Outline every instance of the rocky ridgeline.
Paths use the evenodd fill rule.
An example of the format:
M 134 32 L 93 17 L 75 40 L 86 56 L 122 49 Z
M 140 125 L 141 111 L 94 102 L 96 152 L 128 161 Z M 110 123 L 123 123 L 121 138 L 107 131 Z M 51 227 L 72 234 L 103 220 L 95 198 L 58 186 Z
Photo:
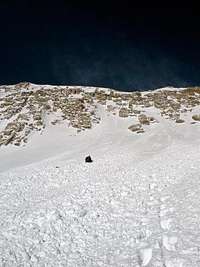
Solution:
M 69 126 L 77 129 L 77 132 L 92 128 L 94 124 L 99 123 L 101 118 L 98 115 L 98 105 L 105 106 L 107 111 L 122 118 L 133 116 L 137 117 L 139 123 L 129 126 L 129 131 L 140 133 L 144 132 L 143 125 L 149 125 L 157 121 L 153 118 L 143 114 L 141 110 L 142 108 L 147 111 L 149 107 L 154 107 L 159 110 L 162 117 L 173 120 L 177 123 L 185 123 L 180 114 L 190 111 L 195 107 L 200 105 L 200 88 L 196 87 L 183 90 L 164 90 L 142 93 L 138 92 L 128 93 L 122 93 L 117 91 L 111 90 L 96 89 L 87 91 L 84 87 L 52 86 L 36 86 L 29 83 L 21 83 L 14 86 L 0 86 L 0 130 L 0 145 L 6 145 L 10 144 L 19 145 L 27 142 L 28 138 L 32 131 L 40 131 L 45 128 L 46 117 L 51 114 L 56 114 L 60 113 L 63 121 L 67 121 Z M 191 118 L 195 121 L 200 121 L 200 114 L 194 114 Z M 56 119 L 50 122 L 55 126 L 60 120 Z
M 7 122 L 7 123 L 0 133 L 0 145 L 6 145 L 10 143 L 12 144 L 19 145 L 23 142 L 26 142 L 29 135 L 33 130 L 40 131 L 45 128 L 45 121 L 47 116 L 53 113 L 61 112 L 62 116 L 62 120 L 67 120 L 72 127 L 76 128 L 80 131 L 86 129 L 91 128 L 93 122 L 99 123 L 99 118 L 95 115 L 92 97 L 84 94 L 83 90 L 75 88 L 70 89 L 66 87 L 65 89 L 57 87 L 49 89 L 43 88 L 32 90 L 28 87 L 26 91 L 23 84 L 21 84 L 21 90 L 19 90 L 19 85 L 16 86 L 16 91 L 9 93 L 6 87 L 4 91 L 8 93 L 8 94 L 0 99 L 0 118 L 2 122 Z M 51 122 L 53 125 L 57 124 L 60 120 L 55 120 Z M 3 90 L 2 86 L 0 89 Z

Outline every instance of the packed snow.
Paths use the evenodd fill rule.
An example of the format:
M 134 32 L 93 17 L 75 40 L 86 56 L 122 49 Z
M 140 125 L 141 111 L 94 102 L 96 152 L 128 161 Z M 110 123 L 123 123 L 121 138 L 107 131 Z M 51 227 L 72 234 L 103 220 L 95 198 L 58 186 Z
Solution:
M 200 267 L 200 123 L 191 124 L 191 114 L 185 114 L 185 124 L 176 124 L 172 121 L 163 119 L 156 109 L 151 108 L 147 110 L 160 122 L 148 126 L 148 130 L 141 134 L 135 134 L 128 130 L 133 118 L 121 118 L 106 111 L 104 107 L 99 105 L 99 110 L 102 119 L 100 124 L 96 125 L 91 129 L 78 134 L 73 128 L 66 129 L 63 123 L 53 126 L 47 121 L 46 131 L 33 134 L 25 146 L 15 147 L 11 145 L 0 148 L 0 266 L 63 266 L 76 267 L 91 266 L 176 267 Z M 85 158 L 88 154 L 92 156 L 93 163 L 85 163 Z

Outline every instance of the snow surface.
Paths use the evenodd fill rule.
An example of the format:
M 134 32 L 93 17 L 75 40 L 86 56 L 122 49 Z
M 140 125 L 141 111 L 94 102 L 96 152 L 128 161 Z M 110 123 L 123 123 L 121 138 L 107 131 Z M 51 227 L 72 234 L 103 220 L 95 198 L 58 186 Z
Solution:
M 35 133 L 25 147 L 8 146 L 0 148 L 0 266 L 107 266 L 115 266 L 192 267 L 200 266 L 200 134 L 200 124 L 190 124 L 191 113 L 185 120 L 189 123 L 179 124 L 161 118 L 156 110 L 147 109 L 160 122 L 147 126 L 148 130 L 141 134 L 135 134 L 128 130 L 128 126 L 133 123 L 133 118 L 120 118 L 109 113 L 101 106 L 99 110 L 103 121 L 92 129 L 78 134 L 72 129 L 68 129 L 62 124 L 53 126 L 47 123 L 47 130 L 41 134 Z M 85 163 L 84 159 L 89 153 L 92 157 L 94 163 Z

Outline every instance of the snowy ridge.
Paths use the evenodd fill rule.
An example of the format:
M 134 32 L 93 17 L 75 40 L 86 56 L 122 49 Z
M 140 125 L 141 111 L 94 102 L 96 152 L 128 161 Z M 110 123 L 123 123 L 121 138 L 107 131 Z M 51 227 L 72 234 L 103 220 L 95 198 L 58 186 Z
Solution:
M 74 120 L 74 117 L 61 118 L 65 109 L 53 111 L 53 105 L 43 119 L 46 128 L 32 131 L 28 137 L 28 141 L 17 146 L 12 143 L 0 146 L 0 266 L 110 266 L 193 267 L 200 267 L 200 209 L 199 204 L 200 174 L 200 125 L 198 119 L 200 112 L 198 88 L 179 90 L 161 90 L 165 93 L 151 92 L 148 98 L 132 94 L 130 98 L 123 94 L 115 103 L 115 95 L 110 100 L 110 90 L 92 96 L 93 102 L 84 102 L 87 112 L 91 112 L 91 128 L 83 129 L 77 132 L 77 128 L 70 126 L 69 122 Z M 141 124 L 139 133 L 129 130 L 129 126 Z M 88 165 L 83 160 L 90 153 L 94 162 Z M 84 90 L 73 96 L 73 100 L 83 96 L 88 99 Z M 2 130 L 7 124 L 7 119 L 2 119 L 0 125 Z M 28 98 L 26 107 L 36 99 Z M 45 90 L 55 90 L 47 85 Z M 16 93 L 16 86 L 12 86 L 13 93 Z M 72 99 L 71 94 L 62 98 Z M 50 99 L 50 91 L 44 96 Z M 18 90 L 27 90 L 20 85 Z M 52 125 L 56 118 L 59 122 Z M 88 90 L 94 93 L 96 89 Z M 11 116 L 9 120 L 15 121 Z M 63 102 L 59 102 L 62 108 Z M 96 118 L 100 118 L 97 124 Z M 0 92 L 5 90 L 4 86 Z

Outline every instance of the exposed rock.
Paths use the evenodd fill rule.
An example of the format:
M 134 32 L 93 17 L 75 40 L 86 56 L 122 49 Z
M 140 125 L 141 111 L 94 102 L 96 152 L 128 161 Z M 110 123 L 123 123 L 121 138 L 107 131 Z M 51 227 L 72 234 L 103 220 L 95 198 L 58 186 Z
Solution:
M 128 129 L 133 132 L 134 132 L 138 131 L 142 129 L 142 125 L 140 124 L 134 124 L 130 126 L 129 125 Z
M 147 118 L 150 120 L 148 121 L 152 122 L 156 122 L 156 119 L 153 117 L 151 116 Z
M 141 113 L 141 111 L 139 110 L 133 110 L 133 113 L 136 114 L 136 115 Z
M 88 156 L 85 158 L 85 162 L 88 163 L 92 163 L 93 161 L 91 157 L 92 156 Z
M 126 108 L 121 108 L 119 111 L 119 117 L 124 117 L 122 118 L 128 117 L 129 114 L 129 110 Z
M 200 115 L 194 115 L 193 114 L 192 119 L 196 121 L 200 121 Z
M 138 116 L 138 121 L 139 119 L 140 124 L 149 125 L 150 123 L 150 119 L 144 114 L 142 114 Z
M 145 102 L 143 105 L 143 107 L 148 108 L 152 106 L 149 102 Z
M 28 82 L 21 82 L 15 85 L 16 90 L 17 89 L 21 89 L 23 88 L 26 89 L 24 88 L 28 89 L 30 85 L 30 83 Z
M 59 113 L 59 119 L 67 120 L 66 125 L 76 128 L 78 132 L 83 130 L 92 128 L 94 124 L 100 123 L 100 118 L 96 115 L 97 103 L 101 105 L 105 105 L 109 99 L 109 103 L 106 107 L 106 110 L 123 118 L 140 115 L 138 117 L 140 127 L 133 126 L 131 130 L 139 133 L 144 131 L 140 125 L 147 125 L 157 121 L 152 117 L 148 116 L 148 109 L 147 115 L 141 114 L 141 108 L 156 107 L 160 112 L 161 116 L 167 119 L 173 120 L 177 123 L 185 122 L 180 118 L 180 114 L 190 112 L 195 107 L 200 105 L 200 88 L 196 87 L 183 90 L 162 90 L 154 92 L 143 93 L 139 92 L 127 93 L 122 93 L 112 90 L 97 89 L 94 91 L 86 91 L 80 87 L 57 86 L 49 88 L 40 86 L 33 87 L 30 83 L 24 83 L 20 83 L 13 87 L 5 86 L 0 88 L 1 92 L 6 93 L 6 95 L 0 98 L 0 120 L 8 121 L 7 125 L 0 131 L 0 145 L 9 143 L 17 145 L 27 141 L 30 133 L 34 130 L 40 131 L 45 125 L 45 119 L 48 114 L 56 113 L 56 118 Z M 200 115 L 192 115 L 193 123 L 200 121 Z M 51 123 L 53 125 L 57 124 L 58 120 L 54 119 Z
M 107 111 L 109 112 L 113 112 L 115 109 L 116 108 L 112 105 L 107 105 Z
M 13 140 L 16 134 L 14 131 L 13 131 L 9 137 L 5 140 L 4 144 L 7 145 Z
M 184 120 L 179 118 L 178 120 L 177 118 L 175 122 L 178 123 L 184 123 L 185 121 Z
M 138 133 L 142 133 L 146 132 L 142 129 L 141 129 L 136 132 Z

